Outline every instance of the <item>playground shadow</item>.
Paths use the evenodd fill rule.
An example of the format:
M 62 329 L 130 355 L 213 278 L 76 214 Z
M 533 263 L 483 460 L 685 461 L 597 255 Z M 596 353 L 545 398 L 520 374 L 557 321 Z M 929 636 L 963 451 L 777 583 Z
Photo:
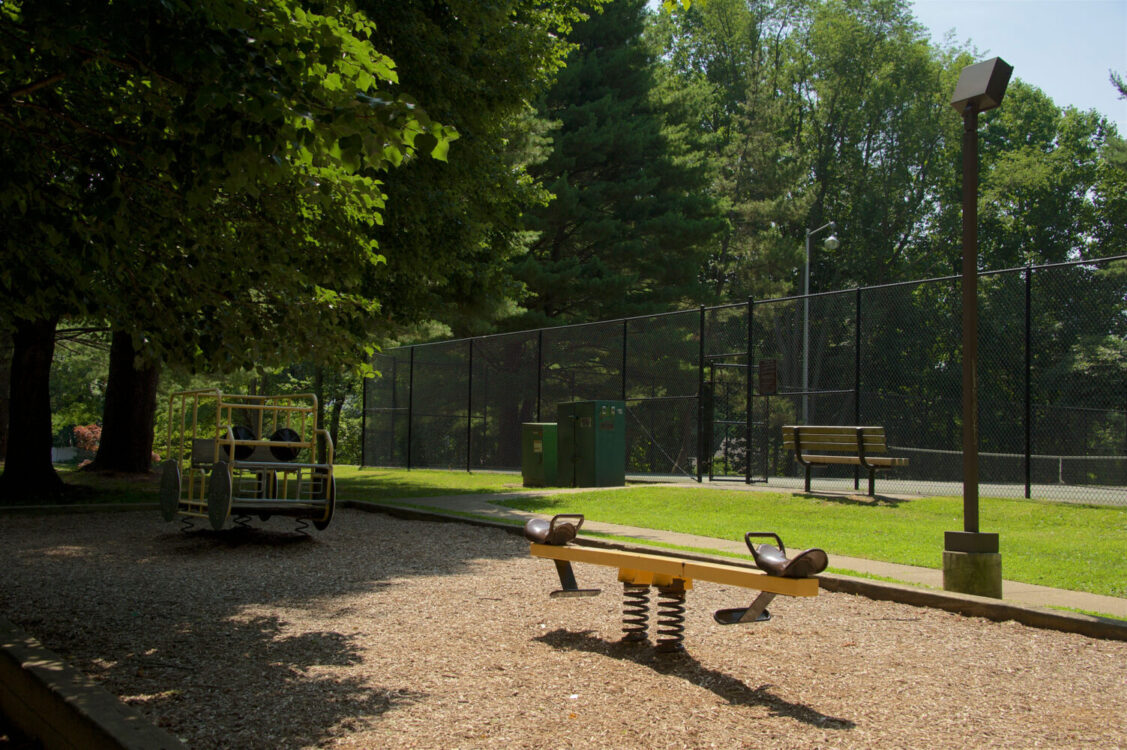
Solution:
M 191 531 L 161 522 L 156 514 L 90 514 L 12 519 L 0 535 L 0 563 L 10 572 L 0 583 L 0 603 L 11 604 L 5 615 L 167 729 L 203 747 L 314 747 L 378 721 L 384 713 L 429 698 L 410 682 L 349 673 L 372 651 L 369 633 L 338 632 L 331 626 L 296 632 L 285 611 L 348 614 L 359 596 L 371 595 L 374 606 L 405 579 L 458 576 L 483 559 L 525 558 L 528 546 L 494 530 L 464 525 L 400 520 L 381 514 L 345 511 L 323 532 L 295 532 L 294 519 L 283 518 L 215 531 L 202 519 Z M 188 705 L 221 715 L 229 705 L 231 714 L 212 724 L 200 725 Z M 46 570 L 56 583 L 49 587 L 37 585 Z
M 231 708 L 234 715 L 259 717 L 259 721 L 224 721 L 223 736 L 215 738 L 218 747 L 294 747 L 317 746 L 364 723 L 376 721 L 387 712 L 425 699 L 427 695 L 404 686 L 372 685 L 370 680 L 351 676 L 331 676 L 322 668 L 360 664 L 364 655 L 351 636 L 325 631 L 287 635 L 286 622 L 275 616 L 258 616 L 246 621 L 196 622 L 182 628 L 180 646 L 191 641 L 203 645 L 206 669 L 197 658 L 187 667 L 177 644 L 163 644 L 153 648 L 126 652 L 101 671 L 94 670 L 98 678 L 108 684 L 129 683 L 145 709 L 151 715 L 166 717 L 161 723 L 175 734 L 199 736 L 195 718 L 175 709 L 173 703 L 216 707 L 216 695 L 239 696 Z M 262 690 L 252 683 L 271 686 L 270 690 Z
M 773 694 L 767 685 L 751 688 L 743 682 L 723 672 L 705 667 L 689 653 L 661 654 L 646 644 L 620 641 L 612 642 L 591 635 L 590 631 L 577 632 L 558 629 L 535 638 L 556 649 L 595 653 L 647 667 L 661 674 L 681 678 L 692 684 L 710 690 L 733 706 L 764 706 L 774 716 L 787 717 L 819 728 L 848 730 L 856 726 L 852 720 L 828 716 L 802 704 L 787 701 Z
M 171 551 L 182 554 L 198 554 L 217 549 L 233 549 L 241 547 L 283 548 L 302 545 L 316 545 L 316 540 L 309 534 L 298 531 L 288 532 L 251 526 L 238 526 L 221 530 L 193 528 L 180 532 L 162 535 L 158 540 L 167 543 Z

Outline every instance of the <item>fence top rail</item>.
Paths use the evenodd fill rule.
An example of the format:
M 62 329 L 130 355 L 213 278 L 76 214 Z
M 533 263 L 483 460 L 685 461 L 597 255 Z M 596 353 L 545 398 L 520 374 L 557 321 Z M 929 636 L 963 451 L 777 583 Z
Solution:
M 516 331 L 500 332 L 470 337 L 406 344 L 387 350 L 389 352 L 420 347 L 466 343 L 478 340 L 556 331 L 575 328 L 601 326 L 679 315 L 697 314 L 701 311 L 710 312 L 738 308 L 746 308 L 749 302 L 755 306 L 839 295 L 854 294 L 898 287 L 961 281 L 962 275 L 949 275 L 827 291 L 763 299 L 757 299 L 711 306 L 702 306 L 605 320 L 575 323 Z M 1031 265 L 981 271 L 977 274 L 979 278 L 1007 274 L 1075 266 L 1092 266 L 1127 260 L 1127 253 L 1110 256 L 1037 265 Z M 383 356 L 393 356 L 384 352 L 378 352 Z

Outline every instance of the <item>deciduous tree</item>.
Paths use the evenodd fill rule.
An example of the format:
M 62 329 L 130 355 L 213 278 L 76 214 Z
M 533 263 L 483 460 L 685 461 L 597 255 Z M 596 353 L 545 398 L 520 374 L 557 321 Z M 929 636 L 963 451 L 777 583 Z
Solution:
M 129 341 L 142 366 L 164 360 L 217 369 L 274 360 L 300 350 L 306 357 L 360 350 L 379 303 L 360 288 L 364 270 L 382 261 L 368 233 L 384 206 L 379 177 L 385 169 L 416 157 L 418 147 L 442 157 L 455 133 L 433 122 L 413 102 L 395 93 L 395 64 L 371 45 L 372 23 L 343 3 L 326 3 L 318 14 L 295 0 L 219 0 L 155 3 L 121 0 L 99 8 L 77 0 L 0 5 L 0 62 L 5 74 L 0 106 L 0 167 L 9 178 L 0 192 L 0 226 L 6 239 L 6 262 L 0 273 L 0 319 L 14 331 L 11 431 L 27 438 L 9 443 L 0 497 L 57 493 L 60 487 L 49 457 L 50 410 L 45 396 L 55 324 L 64 315 L 103 317 Z

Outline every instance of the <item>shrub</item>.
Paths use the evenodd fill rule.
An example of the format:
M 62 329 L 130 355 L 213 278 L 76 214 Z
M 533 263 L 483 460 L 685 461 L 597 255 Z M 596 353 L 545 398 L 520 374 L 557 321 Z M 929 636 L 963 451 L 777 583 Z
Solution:
M 101 429 L 100 425 L 95 424 L 85 425 L 86 426 L 78 425 L 74 427 L 75 442 L 79 450 L 91 454 L 96 453 L 100 444 Z

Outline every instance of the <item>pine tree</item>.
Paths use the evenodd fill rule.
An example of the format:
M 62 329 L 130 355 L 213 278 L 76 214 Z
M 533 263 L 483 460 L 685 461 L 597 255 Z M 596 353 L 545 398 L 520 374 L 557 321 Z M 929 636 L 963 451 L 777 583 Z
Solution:
M 668 308 L 700 299 L 703 244 L 724 225 L 706 189 L 709 179 L 707 165 L 679 134 L 672 104 L 663 104 L 655 77 L 654 61 L 643 41 L 645 0 L 614 0 L 603 12 L 576 26 L 568 40 L 577 45 L 553 87 L 539 100 L 539 115 L 554 124 L 552 151 L 545 161 L 530 170 L 555 197 L 529 218 L 530 228 L 540 233 L 529 253 L 515 264 L 514 276 L 528 288 L 524 314 L 509 322 L 515 326 L 611 318 Z

